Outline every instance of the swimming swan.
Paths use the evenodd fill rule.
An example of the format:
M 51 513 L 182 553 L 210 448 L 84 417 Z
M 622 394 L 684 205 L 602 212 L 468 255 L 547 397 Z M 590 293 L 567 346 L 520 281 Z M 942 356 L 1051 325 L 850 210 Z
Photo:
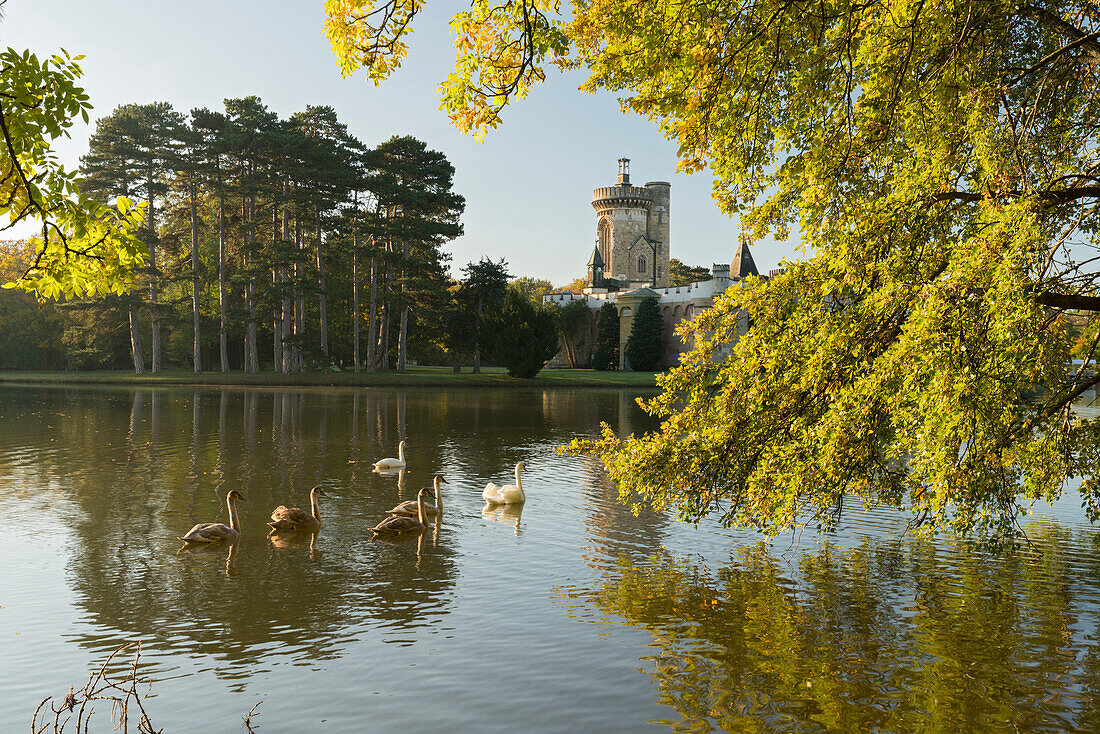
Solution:
M 406 466 L 405 453 L 406 442 L 403 440 L 399 443 L 398 450 L 399 458 L 384 458 L 378 461 L 373 465 L 376 470 L 398 469 Z
M 418 517 L 396 516 L 390 516 L 371 529 L 374 534 L 383 536 L 403 534 L 413 532 L 421 532 L 426 529 L 424 505 L 424 498 L 430 491 L 425 488 L 419 491 L 417 500 L 418 512 Z
M 247 501 L 245 497 L 236 490 L 232 490 L 227 494 L 226 501 L 229 518 L 229 524 L 217 523 L 198 523 L 186 534 L 178 539 L 188 543 L 211 543 L 225 540 L 234 541 L 240 536 L 238 518 L 235 507 L 235 500 Z
M 271 522 L 266 523 L 271 527 L 271 533 L 300 529 L 315 529 L 321 526 L 321 516 L 319 510 L 319 496 L 328 496 L 320 486 L 314 486 L 310 492 L 310 501 L 311 511 L 307 513 L 299 508 L 288 508 L 282 505 L 276 508 L 271 515 Z
M 425 515 L 432 516 L 442 513 L 443 508 L 440 483 L 447 483 L 443 476 L 436 474 L 433 480 L 434 488 L 435 504 L 427 501 L 423 502 Z M 388 514 L 406 516 L 411 517 L 418 514 L 418 505 L 417 501 L 410 500 L 401 503 L 392 509 L 388 511 Z M 427 491 L 426 487 L 421 491 Z
M 521 470 L 525 470 L 524 464 L 520 462 L 515 465 L 515 485 L 509 484 L 498 486 L 491 482 L 487 484 L 482 496 L 490 505 L 505 504 L 521 504 L 525 502 L 525 495 L 522 487 L 520 475 Z

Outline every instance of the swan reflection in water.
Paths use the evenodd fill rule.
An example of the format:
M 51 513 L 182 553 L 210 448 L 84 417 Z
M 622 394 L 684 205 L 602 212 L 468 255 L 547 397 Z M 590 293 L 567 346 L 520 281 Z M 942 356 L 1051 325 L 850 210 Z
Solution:
M 417 544 L 415 568 L 420 569 L 425 545 L 425 539 L 428 535 L 427 527 L 418 532 L 387 535 L 374 535 L 370 540 L 374 542 L 395 547 L 408 545 L 415 539 Z M 437 515 L 432 526 L 431 539 L 432 548 L 438 547 L 442 519 Z
M 220 557 L 222 553 L 226 551 L 227 545 L 222 543 L 200 545 L 185 542 L 176 552 L 176 556 L 185 552 L 189 555 L 199 557 Z M 239 539 L 228 543 L 228 551 L 225 557 L 225 572 L 227 577 L 232 576 L 232 566 L 237 549 L 240 542 Z
M 518 536 L 523 532 L 520 523 L 523 508 L 522 504 L 516 505 L 512 504 L 508 505 L 495 505 L 487 503 L 483 509 L 482 514 L 485 519 L 514 527 L 515 535 Z
M 295 531 L 285 532 L 269 535 L 268 539 L 273 547 L 280 550 L 301 548 L 308 539 L 309 558 L 315 560 L 319 558 L 321 554 L 316 545 L 318 532 L 305 529 Z

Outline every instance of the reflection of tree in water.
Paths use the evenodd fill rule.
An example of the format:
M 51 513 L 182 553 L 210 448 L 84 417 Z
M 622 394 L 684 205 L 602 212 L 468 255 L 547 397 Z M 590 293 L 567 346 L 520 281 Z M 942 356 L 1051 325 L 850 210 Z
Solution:
M 661 553 L 636 566 L 625 558 L 598 589 L 566 591 L 568 596 L 652 633 L 658 652 L 646 659 L 646 670 L 654 679 L 660 701 L 676 710 L 683 719 L 669 722 L 676 730 L 779 731 L 1096 731 L 1100 726 L 1100 667 L 1095 615 L 1099 598 L 1095 575 L 1069 565 L 1074 548 L 1058 527 L 1040 526 L 1031 528 L 1038 550 L 988 556 L 964 544 L 868 540 L 848 551 L 829 546 L 801 557 L 792 580 L 763 544 L 747 548 L 718 572 Z
M 113 648 L 121 637 L 155 638 L 149 656 L 178 651 L 212 657 L 220 676 L 242 679 L 279 660 L 307 663 L 340 655 L 346 642 L 367 627 L 395 630 L 422 626 L 446 613 L 455 574 L 454 549 L 446 533 L 427 537 L 422 550 L 376 546 L 367 542 L 369 526 L 392 504 L 392 496 L 364 497 L 355 494 L 363 468 L 347 461 L 353 423 L 345 402 L 316 393 L 221 391 L 179 391 L 151 400 L 146 391 L 136 391 L 132 401 L 105 415 L 94 399 L 74 401 L 67 409 L 76 424 L 88 425 L 84 409 L 96 411 L 97 442 L 82 444 L 80 463 L 100 467 L 100 471 L 66 473 L 76 511 L 69 513 L 74 531 L 69 576 L 77 605 L 87 611 L 78 640 L 99 650 Z M 307 502 L 309 485 L 318 482 L 337 488 L 317 543 L 267 540 L 265 518 L 276 504 Z M 224 496 L 231 488 L 243 492 L 249 501 L 241 507 L 243 536 L 229 564 L 226 546 L 173 555 L 179 544 L 174 538 L 197 521 L 225 520 Z M 125 460 L 111 462 L 106 454 L 119 453 Z

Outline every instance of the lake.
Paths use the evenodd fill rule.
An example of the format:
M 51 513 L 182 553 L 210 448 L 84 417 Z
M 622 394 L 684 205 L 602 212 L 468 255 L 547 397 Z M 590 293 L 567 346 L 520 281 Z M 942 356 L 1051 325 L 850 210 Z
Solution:
M 1038 508 L 1026 526 L 1032 545 L 995 554 L 953 538 L 918 540 L 903 533 L 906 518 L 888 511 L 849 511 L 837 533 L 762 538 L 621 507 L 598 462 L 556 455 L 552 449 L 607 422 L 622 434 L 653 426 L 627 392 L 602 390 L 260 389 L 1 387 L 0 397 L 0 544 L 0 731 L 26 731 L 36 704 L 48 695 L 62 696 L 126 641 L 142 641 L 141 675 L 151 682 L 146 707 L 155 726 L 169 732 L 242 730 L 241 718 L 256 704 L 260 731 L 552 732 L 703 731 L 1100 731 L 1100 546 L 1073 493 L 1056 506 Z M 371 541 L 369 528 L 438 473 L 445 475 L 443 520 L 422 536 L 400 544 Z M 177 537 L 198 521 L 227 521 L 223 497 L 231 488 L 242 492 L 240 543 L 182 552 Z M 267 539 L 267 515 L 278 504 L 306 506 L 315 483 L 327 490 L 319 535 Z M 515 462 L 525 462 L 526 506 L 485 511 L 480 494 L 487 481 L 510 482 Z M 374 459 L 394 455 L 400 439 L 408 442 L 406 473 L 386 477 L 370 470 Z M 98 731 L 109 731 L 109 706 L 102 705 Z

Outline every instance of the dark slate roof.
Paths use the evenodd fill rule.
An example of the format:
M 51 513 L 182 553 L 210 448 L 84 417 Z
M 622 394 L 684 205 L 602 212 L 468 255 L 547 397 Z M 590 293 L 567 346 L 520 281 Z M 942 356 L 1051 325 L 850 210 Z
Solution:
M 751 253 L 746 242 L 742 240 L 732 261 L 730 274 L 732 278 L 745 278 L 751 275 L 756 276 L 760 275 Z
M 595 267 L 597 266 L 602 268 L 606 266 L 600 254 L 598 244 L 594 249 L 593 253 L 587 265 Z

